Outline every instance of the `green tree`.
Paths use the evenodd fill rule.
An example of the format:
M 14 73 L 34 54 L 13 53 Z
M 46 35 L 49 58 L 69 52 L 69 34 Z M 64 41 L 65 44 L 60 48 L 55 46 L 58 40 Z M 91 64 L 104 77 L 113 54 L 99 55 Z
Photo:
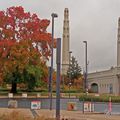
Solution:
M 41 80 L 43 72 L 41 68 L 40 70 L 40 67 L 32 65 L 29 65 L 28 67 L 27 65 L 23 72 L 23 75 L 25 83 L 27 87 L 27 90 L 30 91 L 31 91 L 36 87 L 40 86 L 40 84 L 42 80 L 42 78 Z
M 69 68 L 67 72 L 67 76 L 70 80 L 73 85 L 74 83 L 74 79 L 78 79 L 81 75 L 81 67 L 79 66 L 77 61 L 75 57 L 72 56 L 70 60 Z
M 10 55 L 9 59 L 5 59 L 3 63 L 4 67 L 3 68 L 4 72 L 4 76 L 3 78 L 5 83 L 12 84 L 11 92 L 14 93 L 18 92 L 17 91 L 16 86 L 17 88 L 17 84 L 24 83 L 26 86 L 28 91 L 30 91 L 34 89 L 34 88 L 42 85 L 46 83 L 47 84 L 45 80 L 47 75 L 46 71 L 47 67 L 45 62 L 40 59 L 40 56 L 38 51 L 37 53 L 35 48 L 34 50 L 34 47 L 29 50 L 28 48 L 29 48 L 27 44 L 26 46 L 26 41 L 21 41 L 20 44 L 15 44 L 10 50 Z

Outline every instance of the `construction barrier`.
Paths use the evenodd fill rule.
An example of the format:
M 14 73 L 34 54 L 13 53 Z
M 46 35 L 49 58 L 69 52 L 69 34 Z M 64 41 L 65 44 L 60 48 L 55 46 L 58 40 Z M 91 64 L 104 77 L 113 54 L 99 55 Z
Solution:
M 41 101 L 32 101 L 31 104 L 31 109 L 40 109 L 41 107 Z
M 27 98 L 27 93 L 22 93 L 22 97 L 25 98 Z
M 76 102 L 68 102 L 67 105 L 67 110 L 71 111 L 76 110 L 77 110 L 77 107 Z
M 8 98 L 13 98 L 13 93 L 8 93 Z
M 84 102 L 84 109 L 83 107 L 84 111 L 85 112 L 93 112 L 94 110 L 94 104 L 91 102 Z
M 15 100 L 9 100 L 8 103 L 8 108 L 17 108 L 18 106 L 17 101 Z

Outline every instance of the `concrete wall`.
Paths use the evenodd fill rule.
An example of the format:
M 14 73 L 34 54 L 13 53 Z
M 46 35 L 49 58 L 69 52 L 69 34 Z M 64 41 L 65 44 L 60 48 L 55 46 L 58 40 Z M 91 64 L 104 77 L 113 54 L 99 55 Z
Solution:
M 118 95 L 120 92 L 119 93 L 120 89 L 120 86 L 119 88 L 120 84 L 120 79 L 119 79 L 117 74 L 119 74 L 119 69 L 117 68 L 112 68 L 112 69 L 104 71 L 97 72 L 91 73 L 88 74 L 88 80 L 87 78 L 88 82 L 88 88 L 91 88 L 91 85 L 94 83 L 98 84 L 98 93 L 102 94 L 103 93 L 114 93 L 112 94 Z

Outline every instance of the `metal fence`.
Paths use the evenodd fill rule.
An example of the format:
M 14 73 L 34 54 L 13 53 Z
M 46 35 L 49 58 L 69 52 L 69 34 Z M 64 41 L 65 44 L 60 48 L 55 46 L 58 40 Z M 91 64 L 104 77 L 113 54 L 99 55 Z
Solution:
M 0 108 L 6 108 L 8 107 L 8 103 L 10 100 L 14 100 L 17 101 L 17 107 L 20 108 L 31 108 L 31 102 L 34 101 L 41 101 L 41 109 L 49 109 L 50 103 L 50 99 L 48 98 L 0 98 Z M 84 103 L 83 101 L 79 101 L 79 99 L 75 99 L 71 98 L 73 99 L 69 98 L 71 99 L 66 98 L 68 99 L 63 98 L 65 99 L 60 99 L 60 109 L 63 110 L 67 110 L 67 106 L 69 102 L 73 102 L 76 103 L 76 110 L 81 111 L 83 111 L 83 103 Z M 93 105 L 94 103 L 94 112 L 100 112 L 102 113 L 106 111 L 107 109 L 108 111 L 108 103 L 106 102 L 107 103 L 103 102 L 105 103 L 101 102 L 92 102 Z M 112 103 L 112 112 L 120 113 L 120 103 Z M 52 104 L 52 109 L 55 109 L 56 105 L 56 99 L 53 99 Z

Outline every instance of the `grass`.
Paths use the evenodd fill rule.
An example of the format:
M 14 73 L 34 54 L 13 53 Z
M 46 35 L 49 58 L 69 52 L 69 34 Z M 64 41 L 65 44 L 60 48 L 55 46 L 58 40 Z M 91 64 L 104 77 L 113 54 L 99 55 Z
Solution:
M 120 103 L 120 96 L 116 96 L 107 94 L 103 94 L 99 96 L 95 96 L 95 94 L 90 93 L 87 95 L 84 93 L 79 92 L 81 91 L 77 91 L 72 89 L 70 90 L 71 91 L 67 90 L 63 92 L 62 91 L 63 95 L 62 97 L 66 97 L 69 96 L 69 92 L 70 92 L 70 96 L 75 96 L 75 97 L 80 99 L 80 101 L 84 101 L 82 100 L 86 101 L 101 102 L 107 102 L 109 101 L 109 97 L 111 97 L 112 101 L 113 102 Z M 38 92 L 39 94 L 40 92 L 41 97 L 48 96 L 49 94 L 47 90 L 35 90 L 31 92 L 26 92 L 25 90 L 19 89 L 18 88 L 18 93 L 13 95 L 16 96 L 22 96 L 22 93 L 27 93 L 28 95 L 29 96 L 36 97 Z M 10 90 L 5 88 L 0 88 L 0 96 L 8 96 L 8 94 Z M 56 91 L 54 91 L 52 92 L 53 96 L 56 96 Z
M 21 96 L 23 92 L 24 93 L 27 93 L 29 95 L 27 96 L 32 96 L 36 97 L 37 93 L 40 93 L 42 97 L 43 96 L 48 96 L 49 94 L 47 90 L 35 90 L 30 92 L 26 92 L 26 90 L 22 89 L 18 89 L 16 94 L 13 95 L 16 96 Z M 74 90 L 69 90 L 71 91 L 67 90 L 61 93 L 64 93 L 65 96 L 69 96 L 69 91 L 70 93 L 70 95 L 73 96 L 77 96 L 77 94 L 81 92 Z M 4 88 L 0 88 L 0 96 L 8 96 L 8 94 L 10 91 L 10 89 Z M 56 95 L 56 91 L 55 92 L 54 89 L 52 93 L 54 97 Z
M 13 112 L 12 110 L 12 112 L 8 114 L 4 114 L 0 116 L 0 120 L 57 120 L 54 118 L 47 118 L 43 116 L 39 116 L 34 118 L 30 117 L 26 117 L 23 113 L 22 115 L 21 113 L 14 110 Z M 70 120 L 66 118 L 67 119 L 61 118 L 61 120 Z M 72 119 L 71 118 L 71 120 L 72 120 Z
M 45 118 L 44 116 L 40 117 L 33 118 L 29 117 L 27 117 L 24 115 L 19 113 L 19 112 L 14 111 L 12 112 L 11 113 L 6 115 L 7 114 L 4 114 L 0 116 L 0 120 L 56 120 L 53 118 Z

